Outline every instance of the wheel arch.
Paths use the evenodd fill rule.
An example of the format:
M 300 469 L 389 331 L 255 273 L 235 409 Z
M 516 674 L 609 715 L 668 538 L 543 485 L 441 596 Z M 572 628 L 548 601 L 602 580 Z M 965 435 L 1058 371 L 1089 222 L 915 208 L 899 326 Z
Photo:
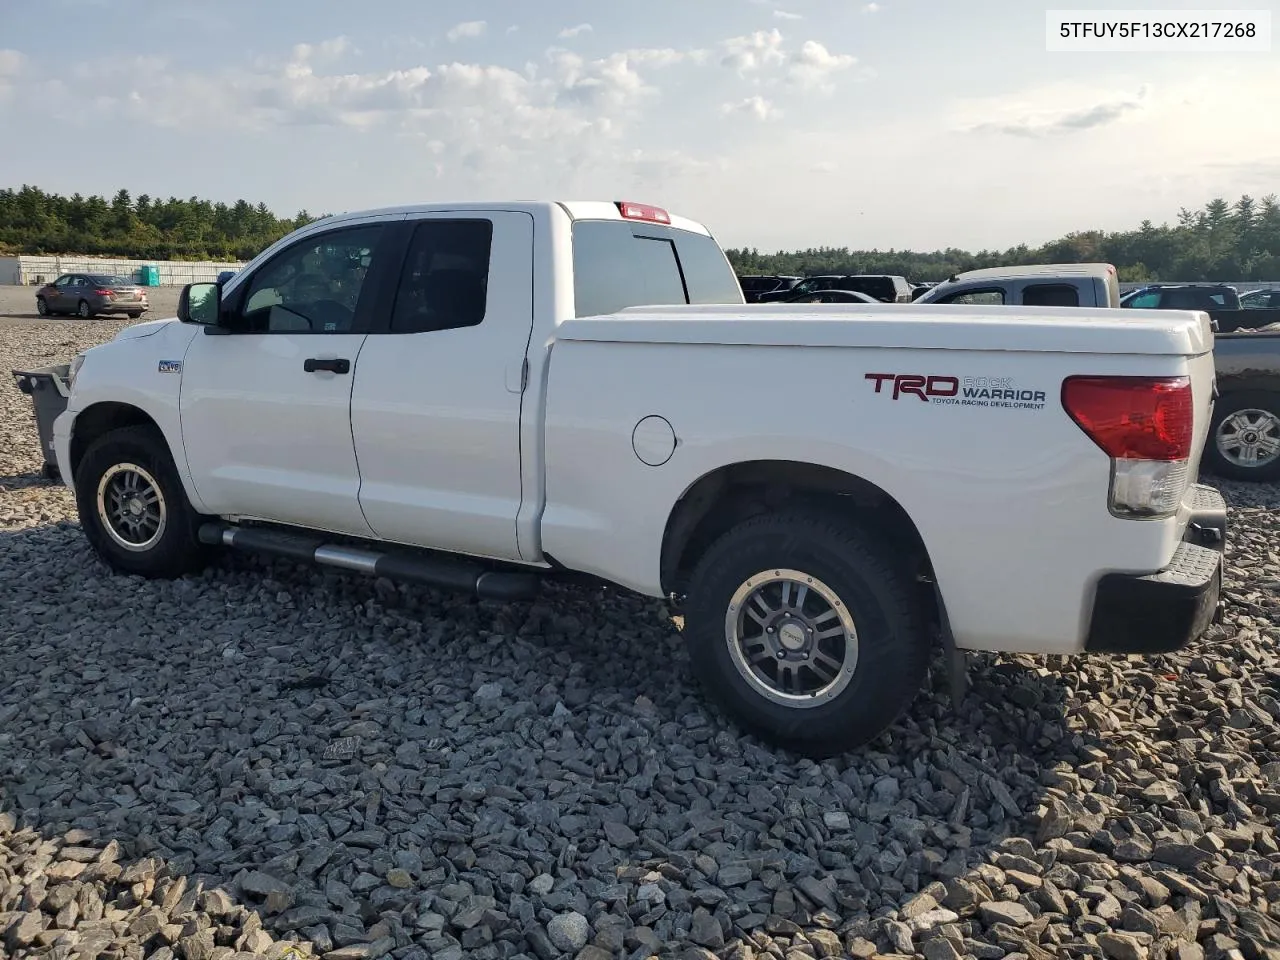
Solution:
M 173 461 L 176 472 L 190 501 L 199 508 L 200 501 L 188 475 L 185 458 L 156 418 L 141 407 L 131 403 L 118 401 L 98 401 L 77 412 L 71 427 L 69 453 L 72 480 L 76 476 L 86 451 L 95 440 L 112 430 L 134 426 L 148 427 L 154 430 L 163 440 Z
M 793 460 L 754 460 L 723 465 L 705 473 L 686 488 L 669 513 L 662 538 L 659 573 L 664 594 L 682 594 L 681 586 L 701 552 L 730 527 L 752 516 L 789 506 L 814 505 L 847 515 L 851 514 L 899 547 L 911 568 L 925 582 L 932 585 L 934 574 L 926 543 L 911 516 L 893 496 L 872 481 L 837 468 Z M 934 594 L 930 588 L 927 601 L 933 605 Z

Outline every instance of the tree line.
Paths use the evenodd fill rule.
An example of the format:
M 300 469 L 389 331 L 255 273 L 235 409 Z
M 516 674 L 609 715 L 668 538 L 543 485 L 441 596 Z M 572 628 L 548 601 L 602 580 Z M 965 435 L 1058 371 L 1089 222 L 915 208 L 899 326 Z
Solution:
M 118 190 L 111 200 L 96 195 L 85 197 L 78 193 L 68 197 L 25 185 L 18 189 L 0 189 L 0 253 L 39 255 L 86 255 L 149 260 L 247 260 L 292 230 L 316 219 L 304 210 L 291 218 L 280 218 L 263 203 L 254 204 L 242 199 L 230 204 L 199 199 L 159 198 L 143 194 L 134 199 L 126 189 Z
M 926 252 L 825 247 L 762 254 L 756 247 L 725 250 L 737 273 L 801 275 L 869 273 L 903 275 L 914 281 L 942 280 L 959 271 L 1000 265 L 1101 261 L 1116 264 L 1121 280 L 1280 280 L 1280 205 L 1273 194 L 1258 200 L 1245 195 L 1232 204 L 1218 197 L 1198 210 L 1180 209 L 1176 224 L 1155 225 L 1147 219 L 1136 230 L 1113 232 L 1096 230 L 1075 232 L 1035 248 L 1025 244 L 1003 250 L 966 251 L 955 248 Z M 102 196 L 60 195 L 26 185 L 18 189 L 0 189 L 0 254 L 90 255 L 149 260 L 247 260 L 287 233 L 316 219 L 304 210 L 291 218 L 279 217 L 264 204 L 241 199 L 229 204 L 191 197 L 162 199 L 121 189 L 109 200 Z
M 738 275 L 890 274 L 904 276 L 913 281 L 939 281 L 965 270 L 1024 264 L 1102 262 L 1115 264 L 1121 281 L 1173 280 L 1182 281 L 1280 280 L 1280 204 L 1272 194 L 1259 201 L 1246 195 L 1232 204 L 1218 197 L 1199 210 L 1181 209 L 1175 225 L 1156 225 L 1145 219 L 1137 230 L 1110 232 L 1098 230 L 1075 232 L 1035 248 L 1024 244 L 1003 251 L 985 250 L 975 253 L 953 248 L 933 252 L 861 250 L 833 246 L 762 254 L 757 248 L 725 250 Z

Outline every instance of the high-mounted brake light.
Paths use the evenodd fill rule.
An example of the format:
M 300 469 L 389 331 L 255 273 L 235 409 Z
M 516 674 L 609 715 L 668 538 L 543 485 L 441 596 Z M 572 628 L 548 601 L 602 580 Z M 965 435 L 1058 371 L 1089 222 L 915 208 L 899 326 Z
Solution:
M 671 224 L 671 218 L 667 211 L 655 206 L 617 200 L 616 204 L 619 209 L 621 216 L 627 219 L 638 220 L 663 224 Z
M 1119 516 L 1153 518 L 1171 516 L 1177 509 L 1189 479 L 1189 462 L 1193 451 L 1194 411 L 1191 381 L 1186 377 L 1156 378 L 1140 377 L 1075 376 L 1064 380 L 1061 399 L 1065 411 L 1090 439 L 1112 459 L 1110 502 L 1112 512 Z

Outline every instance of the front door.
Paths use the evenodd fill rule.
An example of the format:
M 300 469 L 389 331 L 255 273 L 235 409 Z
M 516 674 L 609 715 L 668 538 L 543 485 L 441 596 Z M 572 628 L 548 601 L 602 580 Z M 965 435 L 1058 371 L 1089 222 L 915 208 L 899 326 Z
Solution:
M 353 375 L 366 333 L 383 306 L 377 292 L 397 241 L 387 224 L 403 215 L 370 218 L 305 235 L 259 266 L 226 295 L 224 327 L 208 328 L 194 338 L 184 360 L 180 406 L 184 446 L 194 486 L 210 513 L 248 517 L 358 536 L 372 536 L 359 506 L 359 475 L 351 433 L 350 408 Z
M 521 406 L 524 383 L 523 368 L 533 320 L 533 220 L 526 212 L 496 211 L 434 214 L 408 221 L 409 242 L 388 326 L 370 333 L 359 358 L 352 397 L 352 427 L 361 476 L 360 500 L 364 515 L 380 538 L 491 558 L 520 559 L 515 528 L 521 501 Z

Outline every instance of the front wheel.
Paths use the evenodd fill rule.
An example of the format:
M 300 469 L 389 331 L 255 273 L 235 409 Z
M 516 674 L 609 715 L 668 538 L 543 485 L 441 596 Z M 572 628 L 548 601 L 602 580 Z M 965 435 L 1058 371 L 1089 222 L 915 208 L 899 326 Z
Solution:
M 94 551 L 116 571 L 151 578 L 175 578 L 200 568 L 207 558 L 207 549 L 196 538 L 200 517 L 188 501 L 164 438 L 154 427 L 127 427 L 108 432 L 91 443 L 74 475 L 77 506 L 82 527 Z
M 799 512 L 764 516 L 744 522 L 723 535 L 702 555 L 688 583 L 684 633 L 696 674 L 709 693 L 744 727 L 807 756 L 819 759 L 848 751 L 878 736 L 903 713 L 923 687 L 931 644 L 914 595 L 912 576 L 883 551 L 874 536 L 850 521 Z
M 36 297 L 36 305 L 38 314 L 42 317 L 48 316 L 50 312 L 48 308 L 47 302 L 44 297 Z
M 1227 394 L 1216 403 L 1205 453 L 1206 464 L 1214 474 L 1229 479 L 1252 481 L 1268 481 L 1280 479 L 1280 392 L 1258 391 L 1243 391 Z

